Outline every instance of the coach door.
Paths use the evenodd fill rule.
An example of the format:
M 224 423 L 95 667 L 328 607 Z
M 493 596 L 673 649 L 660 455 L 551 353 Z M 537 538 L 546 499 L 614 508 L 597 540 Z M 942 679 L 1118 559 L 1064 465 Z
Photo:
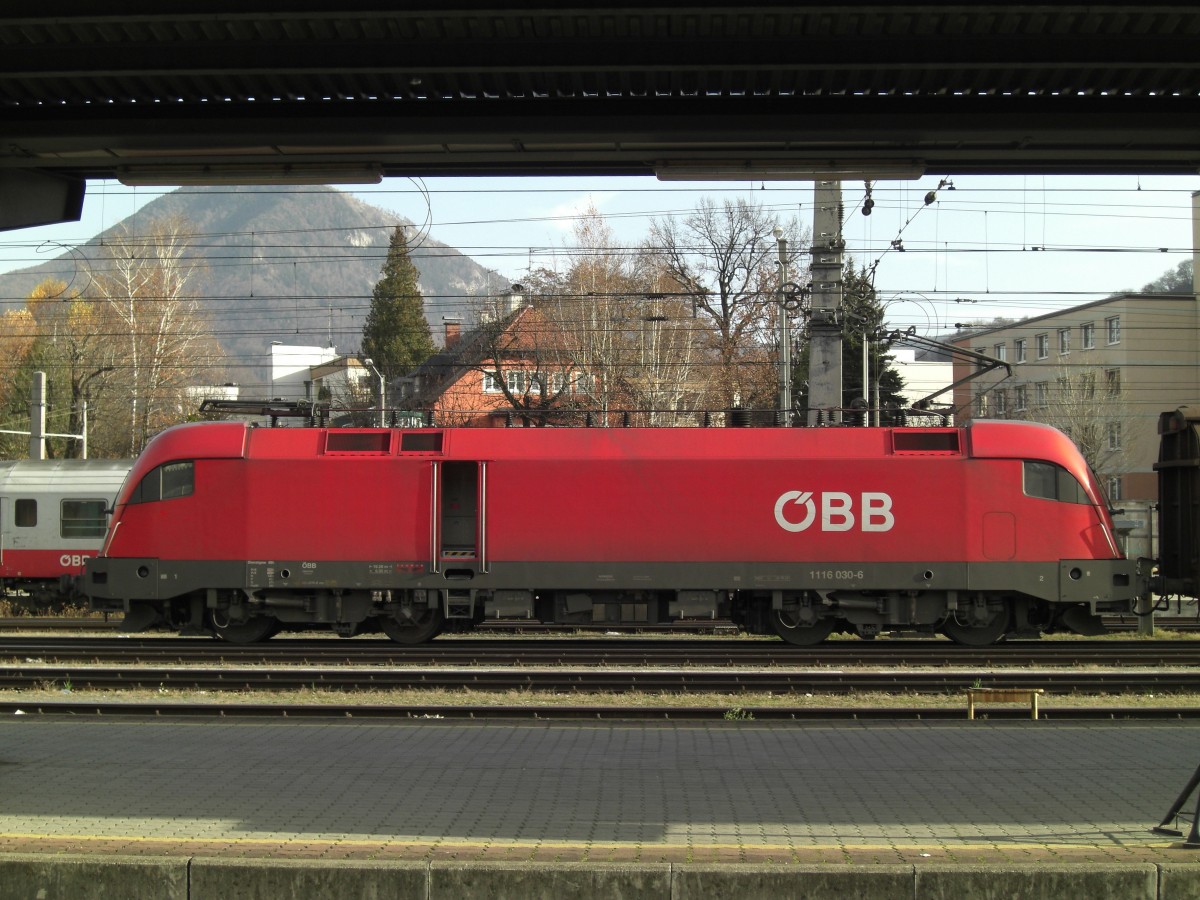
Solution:
M 448 577 L 471 577 L 476 572 L 487 573 L 486 540 L 486 497 L 487 463 L 472 461 L 439 461 L 433 463 L 433 495 L 431 531 L 433 552 L 432 572 L 443 572 Z

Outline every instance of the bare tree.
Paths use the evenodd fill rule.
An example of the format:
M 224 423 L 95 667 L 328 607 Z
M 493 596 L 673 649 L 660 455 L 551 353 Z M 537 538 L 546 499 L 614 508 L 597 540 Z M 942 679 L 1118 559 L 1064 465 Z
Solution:
M 103 270 L 93 275 L 91 290 L 121 325 L 128 354 L 121 371 L 129 399 L 128 453 L 136 454 L 156 431 L 185 417 L 185 388 L 202 380 L 220 354 L 208 334 L 196 300 L 188 289 L 196 264 L 187 256 L 188 238 L 181 219 L 158 220 L 148 234 L 141 236 L 125 231 L 105 245 L 107 254 Z
M 1057 371 L 1054 382 L 1039 382 L 1032 385 L 1031 407 L 1027 418 L 1054 426 L 1069 436 L 1076 444 L 1087 463 L 1103 482 L 1133 471 L 1136 461 L 1133 440 L 1139 425 L 1127 406 L 1121 403 L 1121 384 L 1113 374 L 1120 371 L 1099 366 L 1062 367 Z
M 774 340 L 768 330 L 773 305 L 777 299 L 777 242 L 773 234 L 778 223 L 759 206 L 741 199 L 718 204 L 705 198 L 692 214 L 681 220 L 670 218 L 653 220 L 645 248 L 683 292 L 689 295 L 696 311 L 710 326 L 709 349 L 714 358 L 715 377 L 712 381 L 717 401 L 726 406 L 742 405 L 748 398 L 761 395 L 764 370 L 773 384 L 768 349 Z M 794 272 L 801 268 L 796 264 L 804 250 L 795 220 L 782 227 L 789 237 L 789 268 Z
M 619 246 L 610 227 L 594 208 L 589 208 L 575 224 L 571 243 L 562 254 L 569 262 L 564 272 L 531 272 L 531 298 L 537 307 L 560 332 L 563 348 L 577 372 L 577 383 L 586 386 L 590 407 L 600 422 L 608 422 L 616 412 L 627 413 L 639 424 L 667 424 L 674 420 L 671 413 L 695 407 L 694 367 L 701 354 L 692 304 L 680 298 L 681 288 L 664 268 L 645 255 Z
M 633 363 L 631 322 L 637 319 L 631 303 L 639 288 L 633 273 L 634 259 L 628 251 L 617 246 L 611 229 L 593 206 L 575 222 L 571 244 L 563 252 L 570 264 L 564 274 L 542 272 L 535 279 L 534 302 L 549 322 L 558 330 L 560 350 L 570 361 L 596 412 L 604 419 L 610 410 L 626 406 L 630 400 L 626 389 Z

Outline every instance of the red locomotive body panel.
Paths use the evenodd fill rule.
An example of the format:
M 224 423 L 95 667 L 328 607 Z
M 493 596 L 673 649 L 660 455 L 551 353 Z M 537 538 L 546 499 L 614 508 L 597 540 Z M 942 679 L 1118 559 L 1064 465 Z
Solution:
M 232 603 L 296 605 L 326 590 L 342 604 L 347 591 L 369 592 L 369 602 L 451 606 L 451 596 L 463 595 L 472 619 L 489 606 L 531 608 L 541 593 L 575 591 L 566 607 L 649 598 L 689 608 L 707 591 L 715 607 L 744 591 L 748 602 L 819 609 L 804 619 L 863 619 L 872 597 L 937 596 L 946 609 L 913 613 L 920 620 L 956 615 L 960 592 L 999 597 L 1003 567 L 1012 569 L 1012 592 L 1042 602 L 1125 603 L 1127 575 L 1098 486 L 1069 440 L 1051 428 L 1013 423 L 981 423 L 966 429 L 616 429 L 393 430 L 257 429 L 222 423 L 174 428 L 151 442 L 119 496 L 103 559 L 88 569 L 101 575 L 93 594 L 166 603 L 203 589 L 209 609 L 226 603 L 219 591 L 243 592 Z M 122 559 L 145 562 L 141 579 L 108 581 Z M 1060 584 L 1063 565 L 1087 560 L 1085 584 Z M 155 485 L 144 497 L 139 478 Z

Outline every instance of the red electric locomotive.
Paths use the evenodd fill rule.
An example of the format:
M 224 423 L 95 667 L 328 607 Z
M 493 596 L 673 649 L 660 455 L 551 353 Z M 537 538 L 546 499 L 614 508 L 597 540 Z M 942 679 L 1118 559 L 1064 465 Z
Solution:
M 82 571 L 83 561 L 97 553 L 106 531 L 106 513 L 131 465 L 130 461 L 80 460 L 21 460 L 0 462 L 0 593 L 14 605 L 41 612 L 58 610 L 69 604 L 86 602 L 84 597 L 74 591 L 75 581 Z
M 492 616 L 560 623 L 655 623 L 682 617 L 729 617 L 747 630 L 810 645 L 841 629 L 870 637 L 883 628 L 939 631 L 967 644 L 986 644 L 1014 632 L 1099 630 L 1098 613 L 1129 613 L 1144 584 L 1135 562 L 1122 558 L 1099 486 L 1071 441 L 1050 426 L 980 421 L 965 428 L 495 429 L 379 429 L 259 428 L 230 422 L 178 426 L 152 440 L 120 491 L 100 558 L 88 562 L 83 586 L 98 610 L 125 610 L 132 621 L 162 620 L 179 628 L 211 630 L 233 641 L 258 641 L 289 623 L 326 623 L 344 635 L 375 625 L 400 642 L 426 641 L 452 622 L 462 628 Z

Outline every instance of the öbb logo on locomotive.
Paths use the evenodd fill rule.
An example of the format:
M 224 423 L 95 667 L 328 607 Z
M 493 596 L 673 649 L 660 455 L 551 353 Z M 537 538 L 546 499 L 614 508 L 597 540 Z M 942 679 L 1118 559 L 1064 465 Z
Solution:
M 891 530 L 895 523 L 891 496 L 883 492 L 861 492 L 858 519 L 855 514 L 854 499 L 850 494 L 838 491 L 820 492 L 819 501 L 821 515 L 820 530 L 826 532 L 844 532 L 853 530 L 857 524 L 862 532 L 886 532 Z M 816 520 L 818 504 L 812 491 L 786 491 L 777 499 L 774 508 L 775 519 L 780 528 L 793 533 L 805 532 Z M 796 506 L 804 510 L 799 520 L 791 519 L 788 515 Z

